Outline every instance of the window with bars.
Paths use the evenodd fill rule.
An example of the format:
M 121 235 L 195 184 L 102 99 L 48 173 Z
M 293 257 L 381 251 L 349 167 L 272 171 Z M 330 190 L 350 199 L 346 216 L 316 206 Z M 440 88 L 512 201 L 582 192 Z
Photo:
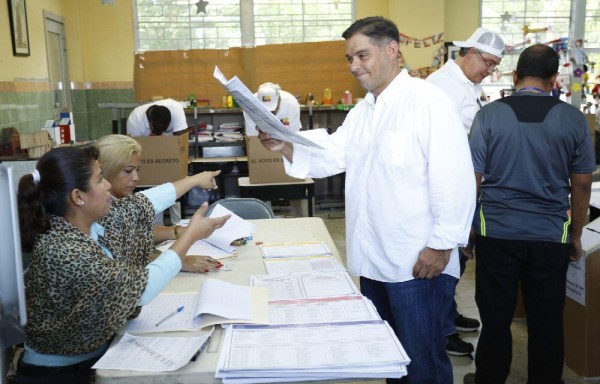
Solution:
M 202 10 L 196 5 L 202 1 L 190 0 L 135 0 L 135 8 L 136 49 L 141 50 L 216 49 L 224 49 L 232 47 L 285 43 L 323 41 L 340 39 L 342 32 L 353 22 L 353 0 L 211 0 Z M 242 30 L 246 31 L 246 36 L 242 36 Z M 249 24 L 252 28 L 243 28 Z

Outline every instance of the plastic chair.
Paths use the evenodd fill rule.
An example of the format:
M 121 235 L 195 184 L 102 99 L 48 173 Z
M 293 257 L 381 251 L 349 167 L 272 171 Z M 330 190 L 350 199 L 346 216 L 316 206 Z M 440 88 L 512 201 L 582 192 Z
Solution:
M 253 198 L 225 198 L 212 203 L 208 208 L 205 216 L 210 216 L 210 214 L 216 205 L 219 204 L 231 211 L 243 219 L 270 219 L 275 217 L 275 216 L 270 206 L 261 200 Z

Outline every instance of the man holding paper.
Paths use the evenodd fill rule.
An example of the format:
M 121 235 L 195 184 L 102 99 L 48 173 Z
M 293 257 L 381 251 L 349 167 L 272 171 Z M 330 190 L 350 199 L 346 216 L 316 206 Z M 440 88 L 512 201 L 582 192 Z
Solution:
M 360 276 L 362 293 L 372 300 L 383 319 L 389 322 L 412 360 L 407 370 L 410 383 L 452 383 L 452 368 L 445 350 L 445 340 L 442 327 L 448 301 L 443 297 L 453 294 L 454 283 L 459 276 L 458 245 L 466 245 L 475 205 L 475 179 L 468 173 L 473 170 L 466 137 L 459 117 L 451 102 L 443 92 L 427 82 L 413 78 L 399 68 L 399 31 L 392 22 L 381 17 L 369 17 L 355 22 L 343 34 L 349 68 L 368 93 L 349 113 L 342 126 L 329 136 L 322 131 L 317 143 L 322 149 L 276 140 L 269 133 L 261 132 L 259 137 L 266 148 L 281 151 L 285 160 L 286 172 L 295 177 L 325 177 L 346 171 L 346 216 L 348 269 L 351 274 Z

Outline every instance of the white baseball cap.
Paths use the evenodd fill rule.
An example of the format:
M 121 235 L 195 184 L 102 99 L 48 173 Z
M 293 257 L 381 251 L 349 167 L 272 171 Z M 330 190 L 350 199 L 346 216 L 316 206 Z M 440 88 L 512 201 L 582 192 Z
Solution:
M 453 44 L 462 48 L 474 48 L 502 59 L 505 52 L 505 44 L 502 38 L 495 33 L 484 28 L 477 28 L 475 32 L 465 41 L 453 41 Z
M 257 99 L 262 102 L 266 109 L 271 112 L 277 110 L 278 101 L 280 96 L 279 92 L 282 88 L 277 84 L 268 82 L 268 83 L 261 84 L 256 95 Z

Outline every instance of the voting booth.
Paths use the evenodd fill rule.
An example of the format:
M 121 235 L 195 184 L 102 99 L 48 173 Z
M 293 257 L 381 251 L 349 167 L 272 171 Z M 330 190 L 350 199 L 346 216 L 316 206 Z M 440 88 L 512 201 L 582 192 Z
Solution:
M 565 343 L 565 363 L 577 374 L 585 378 L 600 377 L 600 228 L 600 218 L 588 224 L 583 230 L 582 241 L 583 254 L 579 261 L 570 263 L 567 275 L 567 285 L 564 315 Z

